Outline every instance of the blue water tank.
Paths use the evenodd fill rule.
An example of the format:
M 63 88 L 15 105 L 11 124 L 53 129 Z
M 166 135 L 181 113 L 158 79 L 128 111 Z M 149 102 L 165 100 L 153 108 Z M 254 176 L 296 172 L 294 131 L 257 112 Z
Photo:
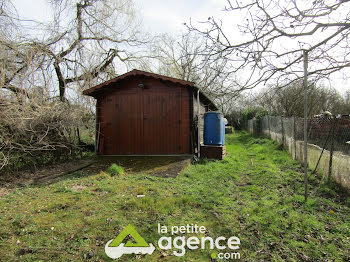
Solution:
M 224 116 L 222 119 L 223 119 L 222 124 L 222 138 L 221 136 L 222 140 L 222 145 L 225 145 L 225 125 L 226 125 L 224 120 L 225 120 Z
M 223 115 L 219 112 L 208 112 L 204 114 L 204 144 L 207 145 L 224 145 L 225 143 L 225 125 Z

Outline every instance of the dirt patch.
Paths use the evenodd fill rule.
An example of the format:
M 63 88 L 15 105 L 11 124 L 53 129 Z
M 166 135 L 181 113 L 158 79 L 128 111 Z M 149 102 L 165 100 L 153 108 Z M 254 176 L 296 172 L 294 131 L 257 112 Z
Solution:
M 183 159 L 185 160 L 178 161 L 170 164 L 165 168 L 160 170 L 156 170 L 149 172 L 149 174 L 157 176 L 166 177 L 175 177 L 184 169 L 191 164 L 191 159 Z
M 79 192 L 87 188 L 86 186 L 80 185 L 73 185 L 71 188 L 72 191 Z
M 121 156 L 99 156 L 96 160 L 92 165 L 85 169 L 84 168 L 84 173 L 91 174 L 95 174 L 108 169 L 111 164 L 115 163 L 123 167 L 127 174 L 143 173 L 157 176 L 168 177 L 175 177 L 186 167 L 191 163 L 191 157 L 187 156 Z
M 0 197 L 5 196 L 11 192 L 13 190 L 11 190 L 7 188 L 0 187 Z
M 31 184 L 56 181 L 60 175 L 68 173 L 72 170 L 78 166 L 81 166 L 94 161 L 93 158 L 85 158 L 87 159 L 74 160 L 39 168 L 35 170 L 23 170 L 16 173 L 6 174 L 0 175 L 0 188 L 12 188 L 21 186 L 25 186 Z
M 191 163 L 191 156 L 98 156 L 100 157 L 95 157 L 71 161 L 40 168 L 34 171 L 26 170 L 14 174 L 2 175 L 0 177 L 0 196 L 7 195 L 11 188 L 29 185 L 30 184 L 49 184 L 60 180 L 72 173 L 80 173 L 87 176 L 96 174 L 102 171 L 106 172 L 111 164 L 115 163 L 123 167 L 127 174 L 134 174 L 141 173 L 164 177 L 175 177 L 185 168 Z

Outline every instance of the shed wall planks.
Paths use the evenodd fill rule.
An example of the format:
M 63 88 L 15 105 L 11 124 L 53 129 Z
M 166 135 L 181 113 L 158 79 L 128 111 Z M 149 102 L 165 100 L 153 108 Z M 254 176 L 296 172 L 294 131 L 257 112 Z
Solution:
M 134 77 L 119 82 L 112 86 L 97 98 L 97 120 L 100 125 L 100 129 L 99 154 L 112 155 L 135 155 L 142 154 L 146 155 L 169 154 L 188 154 L 192 153 L 190 142 L 190 99 L 190 93 L 189 89 L 182 85 L 151 78 L 143 77 Z M 137 86 L 141 83 L 145 84 L 143 88 Z

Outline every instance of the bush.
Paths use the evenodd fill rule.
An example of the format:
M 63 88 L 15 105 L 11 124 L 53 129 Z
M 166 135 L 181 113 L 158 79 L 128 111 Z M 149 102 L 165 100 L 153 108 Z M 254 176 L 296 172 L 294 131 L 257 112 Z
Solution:
M 109 168 L 107 172 L 112 176 L 119 175 L 120 175 L 124 174 L 124 170 L 123 167 L 120 166 L 116 164 L 112 164 Z
M 263 108 L 262 107 L 258 107 L 254 106 L 255 107 L 249 107 L 242 112 L 242 119 L 245 121 L 255 118 L 257 119 L 261 119 L 263 116 L 268 115 L 268 111 L 267 111 Z
M 10 99 L 0 100 L 0 172 L 6 171 L 15 171 L 21 168 L 28 167 L 34 168 L 38 166 L 53 162 L 76 157 L 81 149 L 75 133 L 77 127 L 84 125 L 84 118 L 89 114 L 82 107 L 57 101 L 39 101 L 34 99 L 19 103 L 18 101 Z

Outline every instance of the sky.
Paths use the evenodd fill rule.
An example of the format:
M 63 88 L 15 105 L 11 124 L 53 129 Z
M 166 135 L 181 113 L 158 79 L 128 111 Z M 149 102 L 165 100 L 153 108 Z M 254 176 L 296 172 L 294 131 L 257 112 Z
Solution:
M 211 16 L 221 15 L 225 12 L 222 11 L 226 2 L 225 0 L 190 0 L 192 1 L 184 0 L 135 0 L 135 6 L 143 17 L 144 25 L 148 31 L 166 33 L 172 34 L 177 33 L 184 29 L 186 27 L 182 23 L 189 23 L 190 19 L 195 22 L 206 21 Z
M 135 8 L 140 15 L 142 20 L 142 25 L 147 31 L 155 33 L 162 33 L 175 34 L 180 32 L 185 29 L 184 22 L 189 23 L 190 19 L 196 22 L 207 20 L 210 16 L 224 15 L 223 10 L 227 0 L 144 0 L 134 0 Z M 50 11 L 47 5 L 47 0 L 12 0 L 13 3 L 20 17 L 30 20 L 34 20 L 46 22 L 50 20 Z
M 214 17 L 222 19 L 224 21 L 224 25 L 231 29 L 227 31 L 234 33 L 234 29 L 241 22 L 239 17 L 234 17 L 228 12 L 222 11 L 227 4 L 227 0 L 134 0 L 134 5 L 143 27 L 146 32 L 150 32 L 152 35 L 166 33 L 172 35 L 178 35 L 186 30 L 184 23 L 189 23 L 191 21 L 195 23 L 207 21 L 208 17 Z M 47 22 L 51 20 L 50 10 L 47 5 L 48 0 L 12 0 L 12 1 L 16 8 L 19 16 L 26 19 Z M 335 87 L 342 93 L 349 88 L 348 81 L 341 79 L 341 75 L 338 75 L 336 83 L 330 84 Z
M 34 0 L 30 1 L 22 0 L 11 0 L 14 5 L 17 11 L 19 16 L 22 18 L 30 20 L 47 21 L 51 20 L 50 19 L 50 12 L 45 0 Z

